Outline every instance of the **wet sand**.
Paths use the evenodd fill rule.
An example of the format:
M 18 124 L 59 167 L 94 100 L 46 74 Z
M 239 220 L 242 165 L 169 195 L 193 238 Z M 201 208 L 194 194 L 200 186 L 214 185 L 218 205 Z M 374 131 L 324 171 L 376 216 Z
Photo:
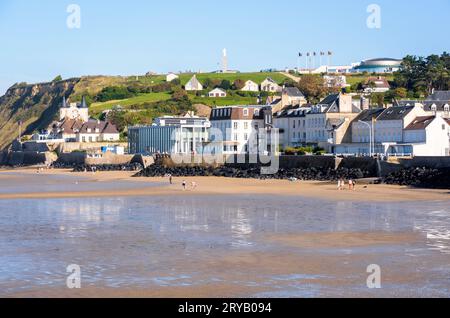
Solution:
M 94 183 L 98 183 L 98 188 L 94 191 L 66 191 L 35 193 L 0 193 L 0 199 L 66 198 L 91 197 L 136 196 L 186 195 L 224 195 L 243 194 L 300 196 L 321 199 L 347 201 L 380 202 L 425 201 L 446 200 L 450 199 L 450 190 L 440 190 L 418 189 L 407 187 L 387 185 L 378 185 L 358 184 L 355 191 L 344 190 L 339 192 L 335 183 L 305 181 L 293 182 L 282 180 L 237 179 L 213 177 L 200 177 L 174 178 L 174 184 L 169 186 L 167 178 L 132 178 L 133 172 L 99 172 L 95 174 L 91 173 L 73 173 L 69 170 L 48 170 L 38 175 L 41 177 L 58 175 L 59 176 L 70 176 L 74 178 L 85 178 Z M 119 185 L 117 189 L 101 189 L 102 183 L 122 182 L 124 181 L 138 183 L 136 187 L 127 190 Z M 196 189 L 182 190 L 181 183 L 185 179 L 189 185 L 194 181 L 199 185 Z M 35 170 L 25 169 L 23 170 L 14 170 L 15 173 L 37 175 Z M 0 180 L 12 177 L 0 171 Z
M 0 171 L 0 184 L 24 184 L 21 193 L 0 193 L 0 297 L 170 297 L 174 298 L 199 297 L 450 297 L 449 275 L 450 247 L 449 194 L 445 191 L 424 190 L 382 185 L 358 185 L 356 191 L 338 191 L 334 184 L 318 182 L 298 182 L 216 178 L 185 178 L 198 183 L 198 189 L 185 191 L 181 189 L 182 178 L 174 178 L 176 185 L 169 185 L 165 178 L 132 178 L 132 172 L 72 173 L 67 170 L 50 170 L 40 174 L 33 170 Z M 83 275 L 82 290 L 70 290 L 65 287 L 66 266 L 73 263 L 82 265 Z M 382 266 L 382 290 L 371 290 L 366 287 L 367 267 L 370 263 Z M 75 190 L 33 193 L 23 180 L 52 187 L 61 182 L 69 182 Z M 76 191 L 84 182 L 95 190 Z

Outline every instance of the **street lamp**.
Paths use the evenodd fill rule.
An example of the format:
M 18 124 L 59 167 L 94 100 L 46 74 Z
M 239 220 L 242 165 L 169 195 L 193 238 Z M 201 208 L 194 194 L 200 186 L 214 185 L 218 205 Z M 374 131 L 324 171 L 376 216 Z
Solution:
M 371 158 L 373 154 L 372 151 L 372 126 L 368 123 L 364 121 L 360 120 L 359 119 L 359 123 L 361 123 L 367 126 L 368 126 L 369 130 L 369 140 L 370 138 L 369 144 L 369 148 L 370 146 L 369 150 L 370 156 Z

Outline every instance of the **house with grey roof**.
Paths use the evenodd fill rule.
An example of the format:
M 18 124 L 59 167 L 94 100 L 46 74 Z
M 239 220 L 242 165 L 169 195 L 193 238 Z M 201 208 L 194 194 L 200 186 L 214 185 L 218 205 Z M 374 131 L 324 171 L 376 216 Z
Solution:
M 307 102 L 306 98 L 302 92 L 296 87 L 284 87 L 282 91 L 282 108 L 286 107 L 287 106 L 301 106 L 307 104 Z
M 111 141 L 111 142 L 120 140 L 120 134 L 115 125 L 107 121 L 101 121 L 92 119 L 85 123 L 84 123 L 77 133 L 77 142 L 87 143 L 106 142 Z
M 291 147 L 296 147 L 301 146 L 306 144 L 306 120 L 311 108 L 307 106 L 289 106 L 285 108 L 274 114 L 274 126 L 279 129 L 280 143 L 281 148 Z
M 335 145 L 351 142 L 351 132 L 350 125 L 353 119 L 357 117 L 361 110 L 353 103 L 352 96 L 348 94 L 336 93 L 338 94 L 331 94 L 325 98 L 316 105 L 312 105 L 310 113 L 307 115 L 306 126 L 306 131 L 307 143 L 312 144 L 316 144 L 329 152 L 333 152 Z
M 450 118 L 450 91 L 434 91 L 424 102 L 424 109 L 431 114 L 438 114 L 445 118 Z

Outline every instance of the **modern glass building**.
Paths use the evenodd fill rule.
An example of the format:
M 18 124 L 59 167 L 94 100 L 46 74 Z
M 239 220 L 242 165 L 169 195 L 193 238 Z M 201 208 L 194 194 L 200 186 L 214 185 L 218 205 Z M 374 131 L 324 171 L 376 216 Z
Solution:
M 204 145 L 208 140 L 208 129 L 210 125 L 209 121 L 205 118 L 162 117 L 155 120 L 155 125 L 151 126 L 143 126 L 129 127 L 128 132 L 129 154 L 138 154 L 151 155 L 159 153 L 175 154 L 184 154 L 201 153 Z
M 360 65 L 357 66 L 353 69 L 357 72 L 380 73 L 392 73 L 398 71 L 401 65 L 402 61 L 397 59 L 387 58 L 380 58 L 376 59 L 373 59 L 362 61 Z

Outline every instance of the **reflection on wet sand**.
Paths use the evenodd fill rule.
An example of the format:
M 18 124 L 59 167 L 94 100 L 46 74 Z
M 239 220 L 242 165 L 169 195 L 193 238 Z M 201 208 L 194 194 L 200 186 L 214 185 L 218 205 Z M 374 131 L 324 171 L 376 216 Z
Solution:
M 239 297 L 390 296 L 449 296 L 448 269 L 450 242 L 449 238 L 450 224 L 448 202 L 382 203 L 362 203 L 322 201 L 295 197 L 278 197 L 234 195 L 230 196 L 150 197 L 83 198 L 32 200 L 0 200 L 0 296 L 80 296 L 99 297 L 104 296 L 193 297 Z M 379 264 L 383 270 L 383 289 L 375 291 L 366 289 L 366 267 L 371 264 Z M 79 264 L 82 269 L 82 290 L 70 291 L 65 288 L 66 268 L 69 264 Z

